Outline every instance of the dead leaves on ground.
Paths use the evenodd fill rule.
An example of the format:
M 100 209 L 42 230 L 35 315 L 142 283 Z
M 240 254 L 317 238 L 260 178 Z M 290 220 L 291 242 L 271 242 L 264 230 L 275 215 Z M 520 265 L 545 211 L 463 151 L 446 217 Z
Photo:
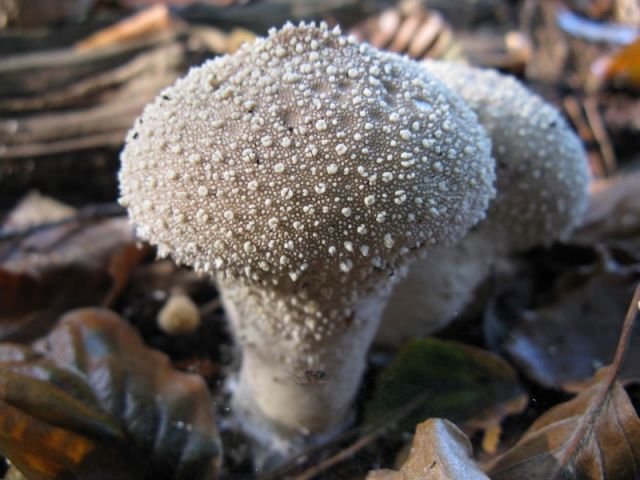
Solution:
M 149 252 L 148 248 L 137 248 L 130 224 L 116 209 L 101 207 L 77 211 L 41 196 L 31 194 L 9 217 L 0 234 L 0 343 L 0 386 L 0 453 L 10 459 L 30 480 L 66 478 L 91 479 L 210 479 L 217 467 L 220 452 L 209 390 L 200 377 L 181 373 L 171 367 L 166 356 L 145 346 L 135 330 L 125 321 L 106 310 L 93 309 L 79 310 L 67 315 L 50 331 L 61 313 L 78 306 L 113 305 L 124 289 L 140 262 Z M 49 333 L 30 347 L 7 342 L 29 342 Z
M 559 479 L 563 478 L 611 480 L 634 480 L 640 477 L 640 420 L 623 388 L 612 373 L 613 367 L 606 367 L 599 371 L 592 386 L 570 401 L 558 405 L 545 413 L 530 427 L 515 447 L 495 461 L 488 472 L 492 480 L 507 480 L 527 478 L 533 480 Z
M 640 420 L 627 394 L 617 379 L 626 355 L 637 349 L 637 343 L 631 342 L 636 319 L 640 305 L 640 284 L 636 289 L 626 315 L 615 356 L 611 365 L 598 371 L 594 378 L 592 386 L 570 401 L 557 405 L 537 419 L 516 445 L 509 451 L 494 461 L 488 470 L 494 480 L 509 480 L 519 478 L 528 478 L 535 480 L 567 478 L 609 480 L 636 480 L 640 475 Z
M 32 348 L 8 343 L 0 345 L 0 451 L 31 480 L 72 478 L 87 479 L 212 479 L 216 470 L 220 452 L 209 391 L 200 377 L 181 373 L 173 369 L 165 355 L 146 347 L 133 328 L 115 314 L 102 309 L 81 309 L 65 315 L 54 330 Z
M 410 5 L 406 3 L 397 8 L 390 8 L 378 14 L 365 19 L 350 29 L 349 33 L 355 36 L 360 41 L 365 41 L 378 48 L 398 53 L 403 53 L 414 59 L 429 58 L 459 59 L 464 56 L 460 46 L 454 39 L 453 31 L 441 14 L 435 10 L 428 10 L 415 2 Z
M 627 176 L 595 182 L 592 186 L 590 206 L 582 225 L 574 234 L 569 243 L 557 246 L 549 250 L 534 252 L 528 259 L 526 273 L 510 282 L 490 303 L 486 311 L 485 329 L 490 344 L 506 353 L 529 379 L 546 388 L 557 388 L 570 393 L 577 393 L 588 387 L 595 372 L 613 358 L 627 302 L 640 278 L 640 205 L 637 194 L 640 177 L 636 172 Z M 618 379 L 623 382 L 640 379 L 640 329 L 635 329 L 627 359 L 619 372 Z M 543 279 L 544 286 L 530 286 L 532 277 Z
M 409 458 L 398 472 L 388 471 L 371 472 L 367 480 L 419 480 L 427 478 L 441 479 L 544 480 L 575 479 L 606 480 L 635 480 L 640 477 L 640 419 L 623 387 L 617 379 L 625 354 L 633 354 L 637 344 L 631 343 L 635 318 L 640 308 L 640 286 L 638 286 L 627 313 L 613 363 L 597 372 L 590 386 L 574 398 L 550 409 L 534 422 L 514 447 L 493 461 L 485 468 L 486 475 L 480 471 L 472 459 L 468 440 L 454 425 L 442 420 L 430 420 L 418 426 Z
M 638 185 L 640 185 L 640 170 L 611 178 L 593 182 L 591 186 L 590 206 L 581 225 L 572 237 L 572 241 L 582 245 L 591 245 L 604 242 L 609 244 L 614 242 L 632 252 L 636 251 L 640 260 L 640 197 L 638 193 Z
M 96 212 L 85 210 L 61 222 L 57 216 L 51 224 L 48 218 L 42 218 L 23 231 L 2 230 L 3 235 L 0 239 L 0 341 L 30 341 L 46 333 L 60 314 L 71 308 L 96 305 L 110 306 L 124 289 L 134 267 L 149 253 L 148 249 L 136 247 L 133 231 L 125 217 L 111 215 L 112 211 Z M 38 205 L 28 207 L 29 216 L 38 215 L 34 210 L 42 209 L 42 201 L 47 202 L 41 198 L 33 200 Z M 9 216 L 15 219 L 21 215 Z
M 602 271 L 589 278 L 584 285 L 566 290 L 552 302 L 536 310 L 524 312 L 510 332 L 503 347 L 526 375 L 547 388 L 560 388 L 567 392 L 576 393 L 585 389 L 591 382 L 592 377 L 598 368 L 608 363 L 614 355 L 626 304 L 640 278 L 640 268 L 627 272 L 616 269 L 609 271 Z M 640 329 L 637 330 L 630 341 L 638 348 L 631 348 L 618 376 L 620 380 L 640 380 Z
M 572 479 L 611 480 L 634 480 L 640 477 L 640 421 L 625 391 L 612 373 L 613 367 L 606 367 L 599 371 L 592 386 L 575 398 L 551 409 L 537 420 L 524 435 L 518 444 L 492 463 L 485 474 L 474 461 L 469 440 L 453 423 L 440 419 L 430 419 L 418 425 L 409 456 L 399 471 L 384 470 L 372 471 L 366 480 L 421 480 L 425 479 L 460 480 L 549 480 Z

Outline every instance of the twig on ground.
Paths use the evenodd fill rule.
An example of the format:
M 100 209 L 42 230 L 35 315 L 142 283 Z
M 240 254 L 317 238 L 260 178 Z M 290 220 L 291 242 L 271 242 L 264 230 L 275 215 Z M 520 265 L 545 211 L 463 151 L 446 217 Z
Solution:
M 616 173 L 617 169 L 617 162 L 614 150 L 602 118 L 599 112 L 596 99 L 591 96 L 582 100 L 583 107 L 589 124 L 599 148 L 604 164 L 606 176 L 610 176 Z
M 373 425 L 366 424 L 337 436 L 327 443 L 311 448 L 292 459 L 282 467 L 260 478 L 260 480 L 273 480 L 287 478 L 294 480 L 310 480 L 322 473 L 349 459 L 383 435 L 397 428 L 400 421 L 429 399 L 430 393 L 425 392 L 403 406 L 391 412 L 377 424 Z M 356 437 L 356 440 L 346 447 L 321 461 L 317 461 L 319 455 L 324 451 L 330 451 L 350 437 Z M 294 474 L 303 468 L 302 472 Z M 305 468 L 304 464 L 311 465 Z
M 84 51 L 113 45 L 122 44 L 159 31 L 169 30 L 175 21 L 171 16 L 170 11 L 168 6 L 163 4 L 155 4 L 132 16 L 128 17 L 113 25 L 99 31 L 76 43 L 75 48 L 79 51 Z

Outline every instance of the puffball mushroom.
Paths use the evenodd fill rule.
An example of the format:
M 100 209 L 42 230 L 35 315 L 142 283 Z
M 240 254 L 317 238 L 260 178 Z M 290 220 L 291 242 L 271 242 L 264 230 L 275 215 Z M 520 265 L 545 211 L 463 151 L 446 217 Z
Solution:
M 284 440 L 283 449 L 300 444 L 307 435 L 334 432 L 344 421 L 364 368 L 366 352 L 374 335 L 390 286 L 399 272 L 423 249 L 459 238 L 483 216 L 493 192 L 494 166 L 489 142 L 472 111 L 416 63 L 357 43 L 322 24 L 287 25 L 230 55 L 208 61 L 165 90 L 144 111 L 129 134 L 122 156 L 121 197 L 140 236 L 157 245 L 159 252 L 216 278 L 227 313 L 244 354 L 233 401 L 247 429 L 273 447 L 277 437 Z
M 423 68 L 461 96 L 477 115 L 492 140 L 492 152 L 496 160 L 496 196 L 491 203 L 485 219 L 460 241 L 453 245 L 439 248 L 412 266 L 406 278 L 397 285 L 387 305 L 377 339 L 378 343 L 392 346 L 412 337 L 424 336 L 445 325 L 460 312 L 471 299 L 475 290 L 486 277 L 499 259 L 538 245 L 545 245 L 567 236 L 579 222 L 586 208 L 589 177 L 587 160 L 582 144 L 557 110 L 514 79 L 490 69 L 480 69 L 457 63 L 430 60 L 422 63 Z

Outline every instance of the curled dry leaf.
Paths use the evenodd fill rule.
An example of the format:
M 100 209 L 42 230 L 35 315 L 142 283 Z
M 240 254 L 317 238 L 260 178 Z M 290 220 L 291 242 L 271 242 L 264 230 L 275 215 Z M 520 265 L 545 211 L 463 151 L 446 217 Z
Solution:
M 124 444 L 125 437 L 115 418 L 102 410 L 96 398 L 82 380 L 79 375 L 54 360 L 49 359 L 25 346 L 2 344 L 0 348 L 0 453 L 8 458 L 26 474 L 28 479 L 58 479 L 74 471 L 81 472 L 86 464 L 92 462 L 95 470 L 113 463 L 117 472 L 118 459 L 126 457 L 127 453 L 116 446 L 118 441 Z M 102 458 L 105 463 L 99 463 Z
M 71 265 L 79 265 L 89 269 L 104 267 L 105 257 L 110 257 L 113 252 L 123 245 L 136 243 L 132 228 L 125 217 L 105 218 L 86 218 L 79 216 L 74 220 L 32 229 L 22 236 L 11 237 L 7 240 L 0 239 L 0 260 L 3 270 L 26 273 L 38 276 L 44 272 Z
M 414 426 L 427 418 L 438 417 L 450 419 L 470 430 L 487 428 L 497 425 L 505 416 L 523 411 L 527 403 L 526 395 L 518 382 L 516 373 L 510 365 L 501 358 L 487 351 L 457 342 L 430 338 L 413 340 L 407 343 L 393 363 L 380 374 L 373 397 L 366 406 L 366 418 L 369 423 L 376 423 L 382 420 L 389 414 L 410 404 L 416 405 L 400 424 L 407 430 L 413 430 Z
M 561 293 L 555 301 L 534 311 L 524 312 L 511 331 L 503 347 L 528 376 L 536 382 L 548 388 L 560 388 L 574 394 L 588 387 L 595 371 L 613 358 L 627 301 L 640 276 L 640 269 L 625 271 L 618 270 L 597 272 L 584 284 Z M 619 373 L 619 380 L 640 379 L 640 330 L 636 329 L 631 339 L 633 345 Z
M 138 249 L 135 244 L 135 238 L 126 218 L 84 217 L 80 215 L 71 220 L 30 230 L 24 235 L 14 235 L 0 240 L 0 341 L 14 341 L 27 342 L 47 333 L 59 315 L 66 310 L 81 306 L 100 305 L 109 306 L 126 285 L 132 270 L 148 254 L 148 249 Z
M 442 480 L 490 480 L 487 476 L 481 471 L 473 460 L 471 444 L 466 436 L 452 423 L 446 420 L 433 418 L 426 421 L 417 426 L 409 456 L 399 471 L 383 470 L 373 471 L 368 474 L 366 480 L 421 480 L 425 479 Z
M 65 315 L 51 333 L 32 348 L 10 344 L 0 345 L 0 451 L 30 479 L 92 478 L 163 479 L 211 479 L 215 471 L 220 451 L 209 392 L 200 377 L 179 372 L 172 368 L 166 356 L 145 346 L 133 328 L 114 313 L 99 309 L 80 309 Z
M 640 476 L 640 420 L 626 392 L 617 379 L 625 354 L 638 348 L 631 341 L 634 322 L 640 307 L 640 286 L 638 286 L 626 316 L 615 357 L 611 365 L 600 369 L 596 374 L 592 385 L 570 401 L 555 406 L 536 420 L 514 447 L 489 465 L 488 473 L 493 480 L 512 480 L 524 478 L 533 480 L 560 479 L 568 478 L 598 480 L 637 480 Z
M 518 479 L 543 480 L 565 478 L 600 480 L 636 480 L 640 475 L 640 421 L 625 391 L 618 381 L 611 381 L 610 366 L 599 371 L 592 386 L 573 399 L 549 410 L 530 427 L 515 447 L 494 462 L 488 472 L 492 480 L 514 480 Z

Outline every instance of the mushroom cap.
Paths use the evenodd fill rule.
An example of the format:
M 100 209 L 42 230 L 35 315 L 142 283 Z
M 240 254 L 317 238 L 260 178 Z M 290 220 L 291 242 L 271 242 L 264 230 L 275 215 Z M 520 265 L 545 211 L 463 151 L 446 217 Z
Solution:
M 547 244 L 570 233 L 580 221 L 586 207 L 589 178 L 588 165 L 581 141 L 554 107 L 532 92 L 515 79 L 491 69 L 482 69 L 458 63 L 426 60 L 422 63 L 428 73 L 433 75 L 458 94 L 474 111 L 491 139 L 493 154 L 496 161 L 496 198 L 492 201 L 481 228 L 491 231 L 504 247 L 504 251 L 523 250 L 539 244 Z
M 216 273 L 221 278 L 284 291 L 298 291 L 303 287 L 363 291 L 391 275 L 412 250 L 455 240 L 480 219 L 494 193 L 490 143 L 472 111 L 416 63 L 340 36 L 339 30 L 311 24 L 288 25 L 230 55 L 208 61 L 162 92 L 144 111 L 128 135 L 120 173 L 121 203 L 127 207 L 140 236 L 158 245 L 160 255 L 168 254 L 199 271 Z

